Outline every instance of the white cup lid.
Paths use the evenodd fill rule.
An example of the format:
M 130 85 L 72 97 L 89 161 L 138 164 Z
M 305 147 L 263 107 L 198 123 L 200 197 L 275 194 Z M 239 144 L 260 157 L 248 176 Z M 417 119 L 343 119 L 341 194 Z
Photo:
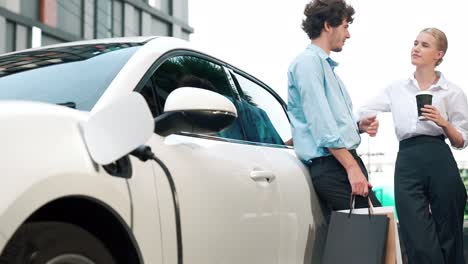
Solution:
M 433 94 L 428 91 L 421 91 L 416 94 L 417 95 L 421 95 L 426 94 L 431 95 Z

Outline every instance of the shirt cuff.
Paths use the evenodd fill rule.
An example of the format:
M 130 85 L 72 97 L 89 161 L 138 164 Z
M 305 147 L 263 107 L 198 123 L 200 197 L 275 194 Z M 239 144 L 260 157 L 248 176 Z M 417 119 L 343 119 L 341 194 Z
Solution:
M 468 145 L 468 134 L 458 127 L 454 125 L 454 127 L 462 136 L 464 143 L 463 141 L 463 145 L 462 147 L 458 147 L 452 146 L 452 148 L 459 150 L 461 150 L 467 147 Z
M 358 132 L 360 134 L 364 133 L 364 131 L 360 130 L 359 126 L 359 122 L 361 121 L 357 121 L 356 123 Z
M 461 150 L 467 147 L 465 146 L 468 146 L 468 136 L 467 134 L 462 132 L 460 129 L 456 128 L 458 132 L 460 132 L 461 135 L 462 133 L 463 141 L 463 146 L 461 148 L 453 147 L 454 149 Z

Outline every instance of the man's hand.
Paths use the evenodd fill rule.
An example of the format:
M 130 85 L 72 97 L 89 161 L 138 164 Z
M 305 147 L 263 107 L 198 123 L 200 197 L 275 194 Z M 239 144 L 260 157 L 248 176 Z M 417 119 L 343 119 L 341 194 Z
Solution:
M 343 148 L 338 149 L 334 148 L 328 148 L 332 154 L 340 163 L 342 167 L 346 170 L 347 174 L 352 190 L 352 195 L 358 195 L 366 197 L 368 195 L 369 191 L 373 186 L 368 182 L 356 160 L 348 150 Z
M 359 121 L 359 129 L 360 131 L 368 133 L 370 137 L 375 137 L 378 131 L 379 123 L 379 122 L 376 117 L 377 116 L 372 116 L 363 119 Z
M 359 166 L 353 166 L 348 169 L 347 168 L 348 179 L 352 188 L 352 194 L 355 195 L 361 195 L 359 196 L 367 197 L 370 189 L 373 187 L 367 180 L 363 174 Z

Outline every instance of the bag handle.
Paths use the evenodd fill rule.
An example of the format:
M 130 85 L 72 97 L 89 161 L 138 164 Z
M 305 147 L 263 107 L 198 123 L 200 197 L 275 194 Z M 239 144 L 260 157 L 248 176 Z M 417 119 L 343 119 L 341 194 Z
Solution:
M 355 206 L 355 195 L 351 194 L 350 201 L 350 210 L 348 216 L 349 217 L 351 217 L 352 211 L 354 210 Z M 368 208 L 368 214 L 370 218 L 374 213 L 373 209 L 374 207 L 370 198 L 368 196 L 367 198 L 369 207 Z

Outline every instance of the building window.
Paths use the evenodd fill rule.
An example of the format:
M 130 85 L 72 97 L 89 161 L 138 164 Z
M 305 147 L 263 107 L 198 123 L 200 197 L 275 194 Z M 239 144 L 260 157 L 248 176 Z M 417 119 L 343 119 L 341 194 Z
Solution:
M 123 36 L 123 2 L 116 0 L 96 0 L 96 38 L 120 37 Z
M 6 39 L 5 37 L 6 45 L 6 52 L 10 52 L 15 51 L 16 45 L 16 32 L 15 23 L 8 21 L 7 20 L 6 27 Z
M 141 11 L 133 6 L 128 4 L 125 4 L 125 21 L 124 23 L 125 27 L 124 35 L 127 36 L 139 36 L 141 33 Z
M 173 1 L 171 0 L 160 0 L 161 4 L 160 2 L 160 10 L 170 15 L 172 15 L 172 11 L 173 7 L 172 9 Z
M 122 2 L 118 1 L 113 1 L 112 13 L 113 27 L 112 32 L 113 30 L 113 36 L 118 37 L 124 36 L 123 35 L 123 6 Z
M 71 34 L 82 37 L 83 35 L 83 23 L 84 25 L 83 16 L 83 0 L 57 0 L 57 27 Z
M 5 52 L 9 52 L 26 49 L 31 47 L 31 28 L 20 24 L 18 24 L 12 21 L 6 20 L 6 27 L 5 48 Z
M 112 1 L 110 0 L 97 0 L 96 3 L 96 37 L 99 38 L 105 38 L 112 37 Z
M 25 16 L 26 16 L 35 20 L 39 20 L 39 0 L 21 0 L 20 5 L 20 13 Z
M 15 31 L 16 35 L 16 39 L 15 43 L 16 45 L 15 49 L 17 50 L 21 50 L 26 49 L 31 47 L 31 28 L 16 23 L 16 27 Z
M 153 35 L 166 36 L 170 36 L 172 35 L 171 28 L 172 30 L 171 24 L 169 24 L 160 20 L 157 18 L 153 17 L 151 21 L 151 34 Z
M 96 29 L 96 22 L 95 24 L 96 18 L 96 1 L 94 0 L 84 0 L 84 28 L 83 37 L 86 39 L 92 39 L 96 37 L 96 33 L 95 35 Z

